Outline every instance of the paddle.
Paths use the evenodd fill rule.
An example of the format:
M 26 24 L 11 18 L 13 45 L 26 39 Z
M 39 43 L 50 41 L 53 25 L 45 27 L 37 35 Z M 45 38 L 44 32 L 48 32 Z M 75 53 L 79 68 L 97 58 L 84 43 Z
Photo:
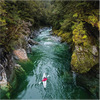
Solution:
M 42 81 L 40 81 L 39 83 L 40 85 Z M 46 76 L 49 77 L 51 75 Z

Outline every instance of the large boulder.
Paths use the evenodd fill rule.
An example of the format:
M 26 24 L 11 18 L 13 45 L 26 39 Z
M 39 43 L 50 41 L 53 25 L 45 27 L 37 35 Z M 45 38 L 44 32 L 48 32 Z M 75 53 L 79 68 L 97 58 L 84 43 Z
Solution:
M 99 59 L 98 54 L 99 54 L 96 46 L 92 46 L 89 48 L 84 47 L 80 46 L 76 45 L 78 46 L 75 46 L 75 50 L 73 52 L 71 62 L 71 66 L 73 71 L 80 73 L 86 73 L 94 66 L 99 63 Z

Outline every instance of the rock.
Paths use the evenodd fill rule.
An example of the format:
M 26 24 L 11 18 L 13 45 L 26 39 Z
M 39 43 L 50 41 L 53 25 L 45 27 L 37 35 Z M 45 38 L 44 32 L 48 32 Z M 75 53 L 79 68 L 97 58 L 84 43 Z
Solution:
M 96 37 L 94 39 L 94 35 L 93 35 L 95 31 L 94 32 L 90 31 L 90 34 L 92 35 L 88 35 L 88 33 L 86 29 L 85 27 L 84 29 L 84 24 L 81 20 L 78 24 L 77 22 L 77 28 L 76 26 L 72 33 L 73 35 L 72 40 L 73 38 L 73 42 L 75 46 L 75 50 L 74 50 L 72 55 L 71 64 L 72 70 L 78 73 L 86 73 L 94 66 L 99 63 L 99 52 L 97 48 L 98 42 L 97 40 L 97 43 L 95 39 Z
M 32 52 L 31 47 L 30 43 L 29 45 L 28 43 L 26 51 L 27 53 L 31 53 Z
M 75 50 L 73 52 L 71 62 L 71 66 L 72 70 L 78 73 L 86 73 L 94 66 L 99 63 L 98 51 L 97 50 L 95 46 L 92 46 L 88 48 L 76 45 L 75 48 Z
M 34 39 L 34 36 L 32 35 L 31 34 L 30 39 Z
M 96 56 L 98 56 L 98 51 L 96 46 L 92 46 L 92 54 Z
M 29 60 L 27 56 L 27 54 L 25 50 L 26 49 L 16 49 L 18 50 L 14 50 L 13 53 L 21 60 Z
M 3 85 L 7 85 L 7 81 L 6 72 L 4 72 L 6 71 L 2 72 L 2 80 L 0 82 L 1 87 Z
M 21 65 L 17 64 L 15 64 L 15 67 L 21 67 Z
M 19 58 L 15 55 L 13 56 L 15 60 L 19 60 Z
M 35 41 L 31 39 L 29 39 L 28 42 L 30 45 L 37 45 L 40 44 Z
M 0 71 L 4 69 L 2 64 L 0 64 Z

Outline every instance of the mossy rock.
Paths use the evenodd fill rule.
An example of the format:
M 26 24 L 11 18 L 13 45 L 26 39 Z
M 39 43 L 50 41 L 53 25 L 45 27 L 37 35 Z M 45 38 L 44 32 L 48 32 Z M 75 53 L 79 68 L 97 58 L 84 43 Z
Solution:
M 94 50 L 92 46 L 89 48 L 78 46 L 77 45 L 72 55 L 71 63 L 72 67 L 72 70 L 76 71 L 74 72 L 82 73 L 86 73 L 94 66 L 99 63 L 98 51 L 96 49 L 95 51 L 96 47 Z

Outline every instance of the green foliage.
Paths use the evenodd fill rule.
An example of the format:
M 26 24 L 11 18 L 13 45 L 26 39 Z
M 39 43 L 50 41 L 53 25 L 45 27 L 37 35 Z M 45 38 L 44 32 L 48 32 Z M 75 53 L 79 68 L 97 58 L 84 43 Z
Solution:
M 87 22 L 91 24 L 92 24 L 93 28 L 95 26 L 99 28 L 98 25 L 97 25 L 99 20 L 98 17 L 94 15 L 90 15 L 88 18 Z
M 5 26 L 6 24 L 6 23 L 5 19 L 1 19 L 0 17 L 0 26 Z
M 10 93 L 8 92 L 7 91 L 6 95 L 9 100 L 10 98 Z
M 74 41 L 75 45 L 79 45 L 90 46 L 90 41 L 87 35 L 87 33 L 85 29 L 84 28 L 84 24 L 81 20 L 78 25 L 77 23 L 72 27 L 73 29 L 73 38 L 72 36 L 73 40 L 73 43 Z
M 21 42 L 25 41 L 21 38 L 23 37 L 30 34 L 30 26 L 38 27 L 38 26 L 47 24 L 48 23 L 47 20 L 48 10 L 47 12 L 46 8 L 49 9 L 47 5 L 51 4 L 47 2 L 32 1 L 34 0 L 26 1 L 12 0 L 8 1 L 10 0 L 0 0 L 0 34 L 1 32 L 0 36 L 1 40 L 0 41 L 0 46 L 4 47 L 7 52 L 8 52 L 14 49 L 14 46 L 18 44 L 17 43 L 16 41 L 22 39 L 23 41 Z M 19 44 L 24 44 L 22 43 L 21 43 Z
M 7 25 L 6 24 L 6 20 L 3 18 L 5 13 L 6 13 L 5 9 L 3 9 L 4 5 L 5 7 L 4 0 L 1 0 L 0 3 L 0 27 L 3 26 Z
M 9 1 L 5 1 L 6 6 L 5 9 L 7 13 L 7 17 L 6 15 L 5 18 L 8 24 L 17 24 L 17 21 L 21 19 L 25 20 L 26 21 L 30 21 L 35 27 L 37 26 L 46 24 L 47 22 L 46 23 L 47 19 L 46 21 L 47 17 L 46 18 L 47 14 L 47 11 L 45 7 L 46 6 L 50 4 L 47 2 L 42 2 L 30 0 L 31 1 L 21 1 L 15 0 L 11 0 Z
M 68 18 L 64 20 L 61 24 L 61 29 L 64 31 L 71 31 L 72 30 L 71 27 L 73 23 L 72 22 L 70 18 Z
M 86 30 L 87 31 L 84 26 L 85 26 L 85 22 L 86 23 L 92 24 L 93 27 L 98 27 L 98 29 L 100 29 L 99 24 L 99 19 L 98 15 L 99 15 L 98 11 L 99 11 L 98 1 L 92 1 L 88 2 L 87 0 L 85 1 L 57 1 L 53 2 L 51 9 L 50 20 L 49 18 L 51 25 L 52 23 L 53 29 L 63 31 L 63 33 L 65 33 L 69 32 L 70 34 L 70 37 L 68 38 L 72 38 L 74 43 L 77 44 L 79 44 L 84 43 L 86 47 L 86 43 L 83 42 L 87 42 L 87 38 L 88 39 L 86 35 L 87 35 L 87 34 Z M 73 34 L 72 36 L 71 34 L 72 32 Z M 60 34 L 61 33 L 57 34 L 60 35 Z M 66 39 L 66 34 L 65 37 Z

